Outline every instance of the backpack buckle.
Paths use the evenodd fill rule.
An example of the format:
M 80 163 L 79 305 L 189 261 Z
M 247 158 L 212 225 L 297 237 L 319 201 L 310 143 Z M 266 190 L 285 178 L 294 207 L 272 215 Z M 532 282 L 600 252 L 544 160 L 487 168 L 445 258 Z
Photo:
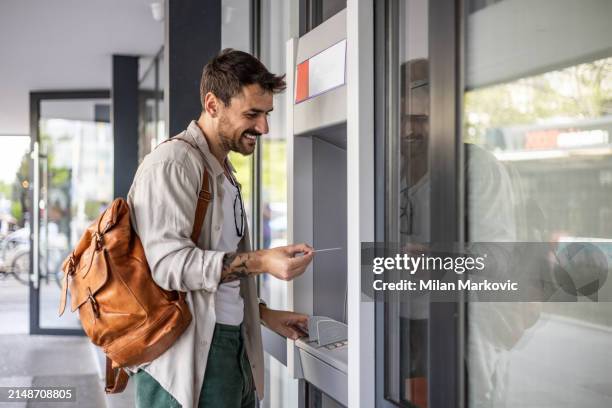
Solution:
M 88 286 L 88 290 L 89 294 L 88 295 L 88 299 L 91 305 L 93 313 L 95 317 L 95 318 L 99 318 L 100 316 L 98 303 L 97 302 L 93 296 L 93 295 L 90 288 Z
M 98 232 L 95 232 L 93 236 L 93 237 L 95 241 L 95 245 L 96 251 L 102 250 L 104 242 L 103 241 L 103 235 Z
M 76 268 L 75 261 L 73 255 L 70 255 L 69 259 L 68 260 L 67 274 L 71 276 L 72 275 L 75 273 Z

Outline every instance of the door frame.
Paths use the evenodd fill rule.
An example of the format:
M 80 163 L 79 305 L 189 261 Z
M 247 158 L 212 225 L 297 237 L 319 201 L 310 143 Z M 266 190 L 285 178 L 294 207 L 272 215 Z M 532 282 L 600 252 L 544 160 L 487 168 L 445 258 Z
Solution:
M 464 177 L 463 173 L 464 151 L 461 132 L 462 124 L 464 25 L 465 17 L 464 0 L 429 0 L 429 13 L 430 119 L 429 141 L 431 196 L 430 221 L 432 242 L 464 243 Z M 393 87 L 398 85 L 397 62 L 389 49 L 396 44 L 397 26 L 387 27 L 389 12 L 394 17 L 400 0 L 376 1 L 374 32 L 375 74 L 375 180 L 375 230 L 376 242 L 399 242 L 399 231 L 392 215 L 398 214 L 399 157 L 397 139 L 397 95 Z M 465 343 L 465 306 L 460 300 L 454 303 L 430 302 L 428 337 L 428 407 L 433 408 L 463 408 L 466 404 L 464 361 Z M 377 302 L 375 315 L 376 367 L 376 406 L 381 408 L 398 406 L 385 397 L 386 368 L 388 352 L 386 342 L 386 312 L 384 303 Z
M 44 328 L 40 328 L 40 288 L 34 283 L 34 277 L 39 275 L 34 275 L 34 254 L 38 252 L 38 242 L 35 242 L 35 231 L 39 226 L 39 212 L 34 209 L 37 207 L 34 200 L 38 193 L 35 191 L 40 187 L 35 185 L 35 165 L 38 163 L 34 156 L 37 150 L 37 144 L 40 138 L 39 126 L 40 112 L 40 108 L 42 100 L 64 100 L 87 99 L 110 99 L 111 94 L 109 90 L 93 89 L 95 90 L 53 91 L 32 91 L 29 96 L 30 104 L 30 150 L 31 154 L 30 163 L 30 173 L 29 177 L 32 182 L 29 195 L 30 201 L 31 226 L 30 239 L 30 254 L 29 309 L 29 322 L 30 334 L 59 335 L 75 335 L 79 336 L 84 335 L 84 331 L 80 329 Z M 38 175 L 36 175 L 36 180 L 38 180 Z

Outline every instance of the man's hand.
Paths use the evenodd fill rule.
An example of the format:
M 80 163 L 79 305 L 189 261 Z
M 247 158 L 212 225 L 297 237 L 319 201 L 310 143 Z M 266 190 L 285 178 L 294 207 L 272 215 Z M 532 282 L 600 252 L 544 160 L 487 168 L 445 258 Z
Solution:
M 308 316 L 303 314 L 285 311 L 268 309 L 265 305 L 260 304 L 260 315 L 262 323 L 268 328 L 282 336 L 295 340 L 301 337 L 307 336 L 308 326 Z
M 260 258 L 262 270 L 281 280 L 289 281 L 302 274 L 313 259 L 314 255 L 313 248 L 306 244 L 299 244 L 256 251 Z M 298 254 L 304 254 L 301 256 Z
M 251 274 L 267 273 L 281 280 L 289 281 L 302 274 L 314 257 L 313 248 L 306 244 L 298 244 L 244 253 L 225 253 L 223 260 L 223 267 L 221 277 L 221 283 L 227 282 L 245 277 Z

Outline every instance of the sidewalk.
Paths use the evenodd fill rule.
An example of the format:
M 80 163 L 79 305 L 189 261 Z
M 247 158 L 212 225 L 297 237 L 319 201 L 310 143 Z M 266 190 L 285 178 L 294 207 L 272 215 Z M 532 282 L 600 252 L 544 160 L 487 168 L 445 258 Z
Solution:
M 99 408 L 126 408 L 134 406 L 132 384 L 123 393 L 115 395 L 104 395 L 104 356 L 85 336 L 62 336 L 28 335 L 29 310 L 28 287 L 11 280 L 2 280 L 0 284 L 0 386 L 39 386 L 76 387 L 76 402 L 57 403 L 59 402 L 0 403 L 0 407 L 7 407 Z
M 20 403 L 0 403 L 0 407 L 61 407 L 102 408 L 106 407 L 105 398 L 96 363 L 87 338 L 68 336 L 32 336 L 25 334 L 0 335 L 0 369 L 0 386 L 51 386 L 76 387 L 76 402 L 64 403 L 44 403 L 40 402 Z

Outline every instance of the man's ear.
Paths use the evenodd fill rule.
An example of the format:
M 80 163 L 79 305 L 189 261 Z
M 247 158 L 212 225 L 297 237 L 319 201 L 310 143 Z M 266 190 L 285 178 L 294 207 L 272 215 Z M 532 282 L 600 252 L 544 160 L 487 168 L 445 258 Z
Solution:
M 220 101 L 219 100 L 212 92 L 208 92 L 205 96 L 204 103 L 204 109 L 211 117 L 216 118 L 218 113 Z

